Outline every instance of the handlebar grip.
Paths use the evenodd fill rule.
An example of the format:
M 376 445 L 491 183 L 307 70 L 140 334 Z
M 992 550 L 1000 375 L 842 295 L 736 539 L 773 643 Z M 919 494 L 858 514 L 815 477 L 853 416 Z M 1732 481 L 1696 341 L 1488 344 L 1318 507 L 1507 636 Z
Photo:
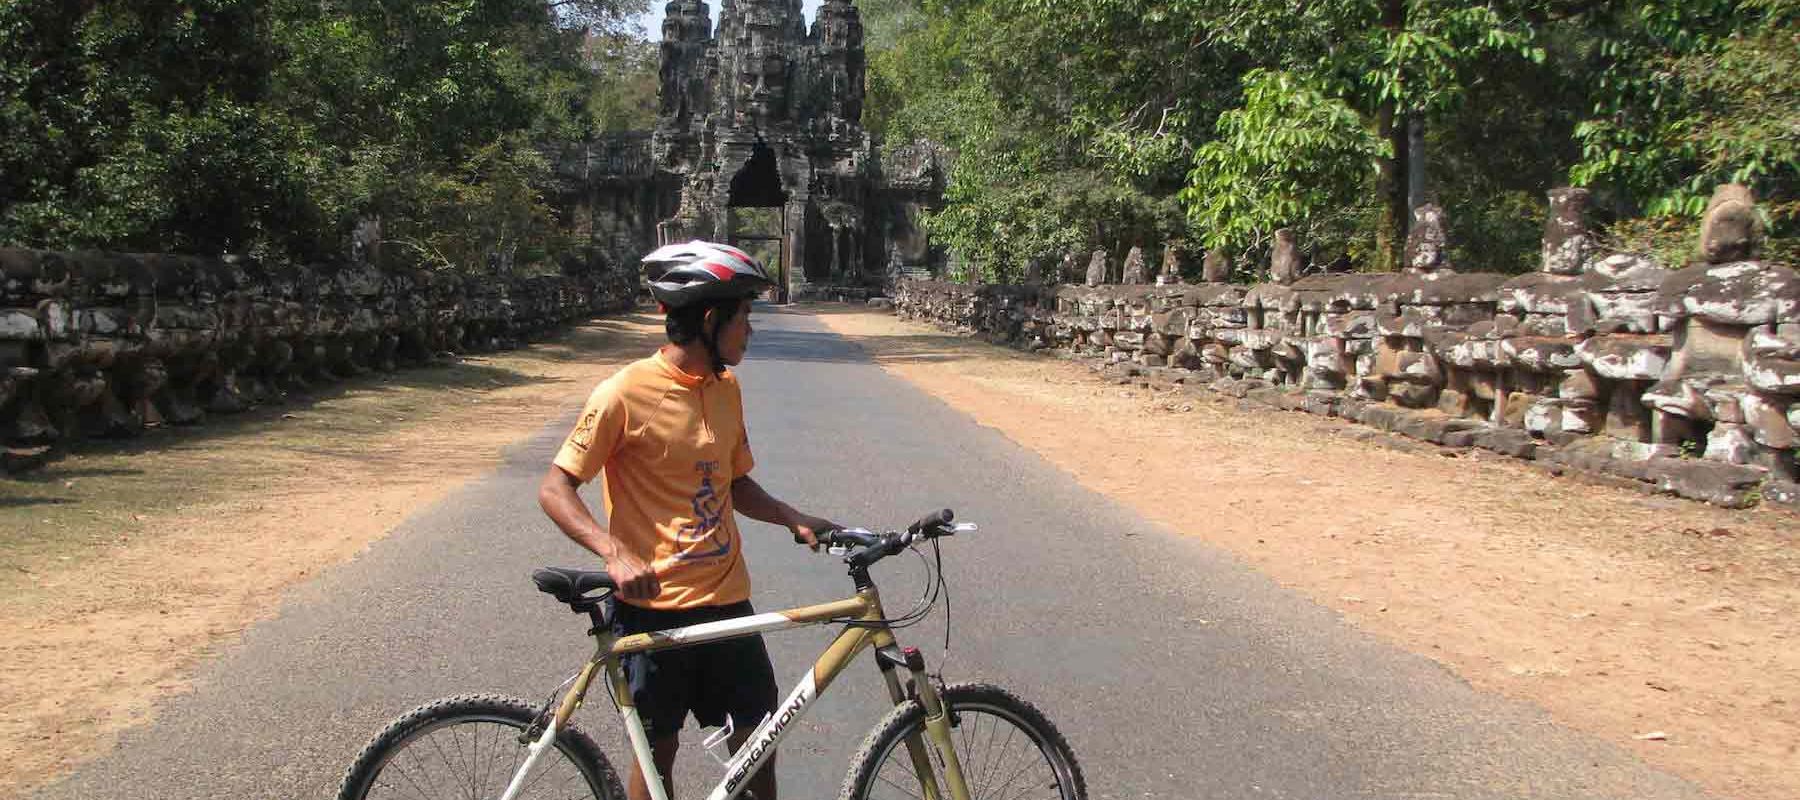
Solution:
M 951 523 L 955 517 L 952 509 L 945 509 L 927 515 L 908 527 L 908 533 L 916 534 L 924 530 Z

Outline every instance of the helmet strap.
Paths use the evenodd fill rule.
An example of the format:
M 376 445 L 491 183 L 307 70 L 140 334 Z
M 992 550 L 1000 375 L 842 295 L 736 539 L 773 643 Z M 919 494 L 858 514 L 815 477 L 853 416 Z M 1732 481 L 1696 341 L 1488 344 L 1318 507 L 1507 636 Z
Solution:
M 739 312 L 738 301 L 734 300 L 730 305 L 722 304 L 716 305 L 708 311 L 706 316 L 711 318 L 710 326 L 703 320 L 701 328 L 701 341 L 708 351 L 714 375 L 722 375 L 726 367 L 719 350 L 718 339 L 720 329 L 731 321 Z

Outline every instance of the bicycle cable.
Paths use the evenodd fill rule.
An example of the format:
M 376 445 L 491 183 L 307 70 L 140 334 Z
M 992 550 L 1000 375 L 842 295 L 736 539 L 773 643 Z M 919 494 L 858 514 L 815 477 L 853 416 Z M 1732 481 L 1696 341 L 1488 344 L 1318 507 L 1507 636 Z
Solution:
M 937 565 L 936 570 L 937 582 L 942 594 L 945 613 L 944 618 L 944 647 L 938 665 L 938 671 L 935 675 L 939 683 L 943 683 L 942 674 L 950 656 L 951 646 L 951 623 L 952 613 L 950 593 L 947 582 L 943 578 L 942 556 L 940 543 L 935 537 L 932 542 Z
M 554 715 L 555 704 L 565 689 L 571 686 L 580 676 L 580 672 L 571 675 L 548 694 L 544 703 L 539 707 L 534 719 L 534 725 L 541 723 Z
M 907 549 L 919 556 L 925 568 L 926 586 L 919 599 L 909 611 L 898 617 L 871 619 L 846 618 L 835 621 L 850 627 L 886 627 L 892 629 L 903 629 L 917 624 L 926 618 L 937 601 L 943 582 L 941 571 L 941 550 L 938 557 L 940 569 L 934 570 L 931 561 L 915 546 Z

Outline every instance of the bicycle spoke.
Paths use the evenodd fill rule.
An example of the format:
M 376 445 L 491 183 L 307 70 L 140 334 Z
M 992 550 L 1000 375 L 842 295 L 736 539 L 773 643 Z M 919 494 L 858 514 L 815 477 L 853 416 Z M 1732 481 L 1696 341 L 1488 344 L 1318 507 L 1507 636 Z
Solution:
M 462 726 L 454 726 L 449 729 L 451 738 L 452 751 L 456 753 L 463 768 L 466 785 L 461 786 L 465 791 L 467 800 L 477 800 L 477 788 L 475 784 L 476 776 L 472 761 L 474 754 L 472 745 L 466 752 L 464 747 Z
M 877 774 L 877 780 L 903 792 L 908 797 L 923 800 L 923 788 L 916 792 L 899 782 L 887 777 L 883 774 Z M 910 775 L 916 783 L 918 779 L 917 773 L 907 772 L 903 775 Z
M 390 762 L 390 766 L 395 767 L 401 777 L 405 779 L 412 786 L 416 796 L 422 798 L 429 798 L 433 794 L 428 792 L 420 786 L 417 779 L 413 777 L 412 772 L 403 765 L 395 762 Z M 410 752 L 401 753 L 410 761 L 417 761 Z
M 984 798 L 988 797 L 986 790 L 993 772 L 997 769 L 997 760 L 990 755 L 993 751 L 994 738 L 999 735 L 1000 726 L 997 721 L 992 721 L 990 725 L 985 743 L 982 748 L 984 769 L 980 773 L 976 787 L 971 787 L 972 794 Z M 976 715 L 979 724 L 979 720 L 987 718 L 987 715 Z
M 953 709 L 957 722 L 949 738 L 972 800 L 1069 800 L 1083 796 L 1061 768 L 1057 757 L 1047 746 L 1029 719 L 1022 719 L 1004 705 L 993 706 L 964 702 Z M 950 787 L 944 769 L 946 753 L 928 739 L 923 721 L 915 718 L 903 734 L 896 735 L 870 771 L 862 800 L 918 800 L 923 797 L 923 787 L 915 786 L 917 776 L 905 745 L 908 740 L 927 742 L 932 775 L 947 794 Z
M 993 770 L 991 775 L 999 775 L 1003 770 L 1003 766 L 1006 762 L 1005 755 L 1011 752 L 1011 745 L 1014 737 L 1018 732 L 1016 728 L 1008 726 L 1005 740 L 998 749 L 992 763 Z M 1031 766 L 1028 762 L 1025 767 L 1027 769 Z M 1014 777 L 1019 773 L 1015 772 Z
M 410 739 L 392 755 L 370 785 L 367 797 L 373 800 L 496 800 L 524 764 L 529 747 L 517 743 L 518 731 L 510 726 L 493 721 L 471 722 L 429 731 Z M 521 785 L 520 800 L 547 798 L 573 800 L 594 797 L 587 776 L 565 751 L 553 744 Z
M 1009 791 L 1005 791 L 1022 775 L 1027 771 L 1038 765 L 1027 760 L 1025 764 L 1011 773 L 1001 785 L 1000 800 L 1011 800 L 1015 795 Z M 1021 788 L 1022 793 L 1017 797 L 1029 797 L 1033 787 L 1031 783 L 1027 782 Z
M 958 714 L 960 721 L 960 739 L 956 752 L 960 759 L 966 784 L 977 772 L 974 741 L 979 738 L 980 720 L 979 716 L 972 713 L 963 712 Z M 971 785 L 970 789 L 972 796 L 975 790 Z

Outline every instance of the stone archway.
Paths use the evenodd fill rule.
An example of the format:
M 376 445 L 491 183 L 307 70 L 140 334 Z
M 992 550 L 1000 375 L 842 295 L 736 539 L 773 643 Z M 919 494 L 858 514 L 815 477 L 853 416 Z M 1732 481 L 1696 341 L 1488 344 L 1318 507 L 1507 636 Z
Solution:
M 733 207 L 777 207 L 785 205 L 788 200 L 788 194 L 783 187 L 777 159 L 773 150 L 765 143 L 758 141 L 753 147 L 749 158 L 730 180 L 727 205 Z
M 783 188 L 777 157 L 768 145 L 758 140 L 752 149 L 750 156 L 731 178 L 726 195 L 726 237 L 728 242 L 745 250 L 777 271 L 776 303 L 789 303 L 796 266 L 789 248 L 785 209 L 789 201 L 789 193 Z
M 724 241 L 751 235 L 779 235 L 783 294 L 795 299 L 882 291 L 892 271 L 930 269 L 933 250 L 926 246 L 892 247 L 887 237 L 895 209 L 936 207 L 942 179 L 935 159 L 904 155 L 886 175 L 872 138 L 861 126 L 865 61 L 861 15 L 852 1 L 828 0 L 809 29 L 795 0 L 726 0 L 715 22 L 707 1 L 670 0 L 661 40 L 661 108 L 649 150 L 655 171 L 681 187 L 679 200 L 659 204 L 669 216 L 659 223 L 658 234 L 664 241 L 697 235 Z M 771 225 L 755 233 L 743 231 L 731 220 L 733 209 L 783 209 L 778 230 Z M 900 226 L 923 243 L 925 235 L 914 226 Z

